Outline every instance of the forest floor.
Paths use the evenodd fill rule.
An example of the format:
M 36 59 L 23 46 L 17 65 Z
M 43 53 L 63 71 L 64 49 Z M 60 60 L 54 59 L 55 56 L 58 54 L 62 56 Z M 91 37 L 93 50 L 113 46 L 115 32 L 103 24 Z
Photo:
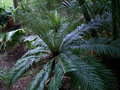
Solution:
M 17 47 L 12 50 L 11 54 L 10 54 L 7 56 L 1 55 L 0 58 L 0 70 L 6 68 L 7 69 L 11 69 L 13 67 L 17 60 L 18 59 L 26 52 L 26 50 L 22 48 L 21 50 L 18 50 Z M 11 89 L 12 90 L 25 90 L 26 88 L 29 84 L 29 81 L 30 83 L 33 77 L 33 75 L 28 75 L 24 77 L 23 77 L 16 82 Z M 6 87 L 7 87 L 6 84 L 3 83 L 2 85 L 0 82 L 0 90 L 7 90 Z

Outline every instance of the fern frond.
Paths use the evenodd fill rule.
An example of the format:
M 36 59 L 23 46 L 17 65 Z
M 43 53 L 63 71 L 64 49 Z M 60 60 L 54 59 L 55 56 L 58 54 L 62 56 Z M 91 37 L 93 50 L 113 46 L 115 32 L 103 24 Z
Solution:
M 102 89 L 102 90 L 108 90 L 106 88 L 109 88 L 105 85 L 106 82 L 104 81 L 104 79 L 106 77 L 107 79 L 109 81 L 110 78 L 108 78 L 110 74 L 111 75 L 111 73 L 109 72 L 110 71 L 104 68 L 104 66 L 102 66 L 101 64 L 96 61 L 96 60 L 93 60 L 92 56 L 90 59 L 89 58 L 85 58 L 85 59 L 88 59 L 91 60 L 89 62 L 87 60 L 85 61 L 84 59 L 81 58 L 74 54 L 74 53 L 70 53 L 68 54 L 67 52 L 66 55 L 67 57 L 71 58 L 70 60 L 71 60 L 72 64 L 76 65 L 77 68 L 76 68 L 77 70 L 76 71 L 73 71 L 70 73 L 70 77 L 71 77 L 72 85 L 75 88 L 75 87 L 80 87 L 81 90 L 101 90 Z M 101 71 L 101 73 L 100 70 L 98 70 L 102 68 L 102 69 L 104 72 Z M 103 75 L 104 78 L 102 78 L 101 74 Z M 99 75 L 98 72 L 100 72 Z M 96 65 L 96 67 L 94 65 Z M 97 67 L 99 67 L 99 69 Z M 105 74 L 105 77 L 104 77 Z M 95 64 L 93 65 L 93 64 Z M 71 76 L 71 75 L 73 75 Z M 87 56 L 86 57 L 87 57 Z M 101 67 L 101 68 L 100 67 Z M 112 83 L 111 84 L 112 84 Z
M 112 77 L 115 75 L 110 71 L 112 70 L 106 69 L 106 68 L 103 64 L 102 66 L 101 60 L 99 60 L 92 55 L 89 55 L 85 57 L 84 56 L 83 61 L 84 61 L 88 63 L 90 65 L 95 68 L 95 70 L 102 80 L 104 80 L 105 83 L 104 83 L 106 87 L 107 85 L 106 89 L 108 90 L 112 90 L 116 87 L 114 87 L 116 80 L 116 78 Z M 112 83 L 110 84 L 108 86 L 108 83 Z M 109 77 L 108 78 L 108 76 L 109 76 Z
M 56 64 L 56 66 L 54 72 L 54 76 L 52 77 L 50 82 L 48 86 L 48 90 L 59 90 L 59 89 L 61 86 L 62 80 L 65 73 L 64 72 L 64 71 L 59 62 Z
M 82 31 L 86 26 L 85 24 L 82 24 L 81 26 L 75 26 L 73 25 L 74 26 L 73 29 L 75 29 L 74 31 L 72 31 L 70 33 L 66 34 L 66 37 L 64 37 L 63 41 L 62 41 L 61 48 L 65 48 L 68 47 L 69 45 L 71 45 L 76 42 L 75 41 L 79 41 L 82 40 L 83 37 L 82 36 L 84 33 Z M 77 27 L 77 28 L 76 27 Z M 76 29 L 75 28 L 76 28 Z
M 120 38 L 119 38 L 115 40 L 110 43 L 110 45 L 114 46 L 119 48 L 120 44 Z
M 11 78 L 9 82 L 9 87 L 11 87 L 18 79 L 30 69 L 32 65 L 40 61 L 40 60 L 39 56 L 28 56 L 30 57 L 20 59 L 16 64 L 14 68 L 13 67 L 11 74 L 12 72 Z
M 35 55 L 40 55 L 41 53 L 44 54 L 49 54 L 51 52 L 49 50 L 45 50 L 44 47 L 37 47 L 37 48 L 29 50 L 28 51 L 25 55 L 22 56 L 22 58 L 25 57 Z
M 57 62 L 56 67 L 55 65 L 54 75 L 51 79 L 49 84 L 48 87 L 49 90 L 59 90 L 59 89 L 61 86 L 64 75 L 64 74 L 72 71 L 76 71 L 77 70 L 75 64 L 74 66 L 70 60 L 69 59 L 71 58 L 68 57 L 63 53 L 61 54 L 56 58 Z
M 74 46 L 71 48 L 76 49 L 80 49 L 80 48 L 88 51 L 92 51 L 99 55 L 103 55 L 116 57 L 120 57 L 120 48 L 113 45 L 114 44 L 109 44 L 110 42 L 108 41 L 112 41 L 110 39 L 102 38 L 98 38 L 96 39 L 91 39 L 87 41 L 83 41 L 82 44 L 81 42 L 79 46 Z
M 39 74 L 38 72 L 38 74 L 35 78 L 30 85 L 27 90 L 43 90 L 45 87 L 45 83 L 48 79 L 51 71 L 51 65 L 52 65 L 49 61 L 40 72 Z
M 24 37 L 24 42 L 27 43 L 28 47 L 34 49 L 32 48 L 41 47 L 47 48 L 47 46 L 43 41 L 43 39 L 42 41 L 38 35 L 29 35 L 31 36 Z
M 58 57 L 59 63 L 61 66 L 65 74 L 66 73 L 72 71 L 76 71 L 76 66 L 72 63 L 70 59 L 72 59 L 68 57 L 63 53 Z

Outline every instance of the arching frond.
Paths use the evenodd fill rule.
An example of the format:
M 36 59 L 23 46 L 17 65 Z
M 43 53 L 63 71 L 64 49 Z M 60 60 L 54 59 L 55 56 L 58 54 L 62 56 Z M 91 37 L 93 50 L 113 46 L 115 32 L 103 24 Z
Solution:
M 65 48 L 68 47 L 69 45 L 71 45 L 76 42 L 75 41 L 79 41 L 82 40 L 82 35 L 83 35 L 83 32 L 82 31 L 87 26 L 85 24 L 82 24 L 81 26 L 75 26 L 75 27 L 78 27 L 74 31 L 71 31 L 70 33 L 66 34 L 66 37 L 64 37 L 63 41 L 62 41 L 61 48 Z M 74 26 L 74 25 L 73 25 Z
M 104 80 L 104 84 L 108 87 L 105 88 L 108 90 L 113 90 L 115 88 L 114 85 L 116 81 L 114 80 L 117 80 L 113 77 L 114 75 L 115 74 L 111 73 L 111 70 L 106 69 L 106 67 L 105 66 L 101 64 L 101 60 L 99 60 L 92 55 L 87 55 L 87 56 L 83 58 L 83 60 L 93 67 L 95 68 L 95 70 L 102 80 Z M 106 84 L 108 83 L 111 83 L 111 85 Z M 109 76 L 109 77 L 108 78 L 108 76 Z M 112 86 L 112 87 L 111 88 L 111 86 Z
M 50 82 L 48 86 L 48 89 L 51 90 L 59 90 L 59 89 L 62 85 L 61 84 L 65 73 L 59 61 L 56 65 L 54 72 L 54 76 L 52 77 Z
M 87 41 L 84 42 L 83 40 L 82 44 L 81 42 L 79 46 L 74 46 L 71 48 L 77 49 L 81 48 L 86 50 L 95 52 L 95 53 L 100 55 L 103 54 L 104 55 L 116 57 L 116 56 L 119 57 L 120 57 L 120 48 L 113 45 L 113 43 L 111 44 L 108 43 L 112 40 L 104 38 L 98 38 L 96 39 L 91 39 Z M 115 42 L 114 44 L 116 45 Z
M 33 55 L 39 55 L 40 53 L 49 54 L 51 52 L 49 50 L 45 50 L 44 47 L 37 47 L 34 49 L 28 50 L 28 52 L 24 55 L 21 57 L 25 57 Z
M 45 87 L 45 83 L 48 79 L 51 71 L 51 64 L 49 61 L 40 72 L 40 74 L 39 72 L 37 76 L 36 76 L 27 90 L 43 90 Z
M 113 47 L 118 47 L 119 49 L 120 43 L 120 38 L 119 38 L 115 40 L 110 43 L 110 45 L 115 46 Z
M 76 55 L 73 53 L 66 53 L 66 56 L 69 57 L 72 63 L 72 64 L 76 65 L 77 69 L 76 67 L 77 70 L 70 73 L 70 77 L 72 82 L 72 86 L 75 88 L 76 87 L 78 87 L 82 90 L 107 90 L 108 87 L 109 89 L 109 86 L 105 85 L 107 80 L 109 81 L 110 78 L 112 82 L 113 79 L 114 81 L 113 77 L 112 80 L 110 76 L 108 80 L 108 77 L 108 76 L 112 75 L 109 70 L 105 69 L 106 68 L 102 65 L 96 60 L 91 56 L 85 56 L 85 58 L 81 58 Z M 107 78 L 106 80 L 103 79 Z M 102 73 L 102 77 L 101 75 Z M 112 86 L 112 83 L 111 84 Z
M 67 46 L 68 48 L 68 45 L 73 45 L 73 42 L 74 44 L 77 40 L 77 42 L 83 40 L 84 36 L 88 34 L 91 35 L 91 31 L 94 30 L 99 29 L 97 28 L 101 28 L 100 27 L 105 25 L 104 22 L 105 24 L 105 20 L 103 19 L 95 19 L 91 20 L 88 24 L 84 24 L 78 25 L 75 29 L 74 27 L 74 31 L 70 32 L 72 33 L 67 34 L 65 38 L 64 38 L 62 43 L 64 44 L 60 46 L 62 47 L 66 47 Z
M 9 83 L 9 87 L 15 83 L 16 81 L 17 80 L 30 69 L 32 65 L 40 61 L 40 58 L 37 56 L 28 56 L 30 57 L 20 59 L 16 64 L 12 71 L 11 79 L 10 79 Z

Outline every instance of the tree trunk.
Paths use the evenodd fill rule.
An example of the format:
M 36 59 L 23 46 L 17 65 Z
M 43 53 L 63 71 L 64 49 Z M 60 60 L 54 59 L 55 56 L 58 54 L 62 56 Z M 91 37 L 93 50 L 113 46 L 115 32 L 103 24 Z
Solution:
M 17 8 L 18 4 L 18 1 L 17 0 L 13 0 L 14 8 Z
M 83 11 L 83 15 L 87 23 L 91 20 L 91 18 L 88 12 L 86 7 L 84 6 L 85 4 L 85 0 L 78 0 L 78 1 L 81 7 L 82 6 L 83 6 L 83 10 L 81 11 Z M 97 33 L 95 29 L 94 29 L 92 30 L 91 31 L 91 35 L 93 38 L 98 37 Z
M 119 33 L 118 28 L 120 24 L 119 19 L 120 14 L 119 16 L 120 12 L 119 8 L 120 10 L 119 6 L 120 2 L 119 0 L 112 0 L 112 28 L 113 40 L 117 40 L 115 39 L 119 38 Z
M 85 8 L 81 11 L 83 11 L 83 15 L 86 21 L 89 22 L 91 19 L 88 12 L 86 7 L 82 5 L 86 4 L 85 3 L 85 0 L 78 0 L 78 1 L 81 7 L 82 6 Z
M 116 16 L 116 0 L 112 0 L 112 25 L 113 37 L 114 41 L 117 37 L 117 29 Z

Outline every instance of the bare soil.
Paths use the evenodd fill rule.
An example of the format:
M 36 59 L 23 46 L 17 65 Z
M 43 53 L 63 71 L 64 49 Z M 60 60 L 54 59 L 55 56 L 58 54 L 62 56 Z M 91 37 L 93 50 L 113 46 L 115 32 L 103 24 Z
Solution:
M 12 50 L 7 53 L 7 55 L 3 56 L 5 55 L 1 55 L 0 58 L 0 69 L 5 69 L 3 68 L 11 69 L 19 58 L 27 51 L 26 47 L 23 45 L 18 45 L 16 46 L 12 49 Z M 25 90 L 26 88 L 29 84 L 29 81 L 30 83 L 33 77 L 34 76 L 31 75 L 23 77 L 15 83 L 11 89 L 12 90 Z M 8 87 L 4 84 L 0 84 L 0 90 L 6 90 L 6 87 Z

